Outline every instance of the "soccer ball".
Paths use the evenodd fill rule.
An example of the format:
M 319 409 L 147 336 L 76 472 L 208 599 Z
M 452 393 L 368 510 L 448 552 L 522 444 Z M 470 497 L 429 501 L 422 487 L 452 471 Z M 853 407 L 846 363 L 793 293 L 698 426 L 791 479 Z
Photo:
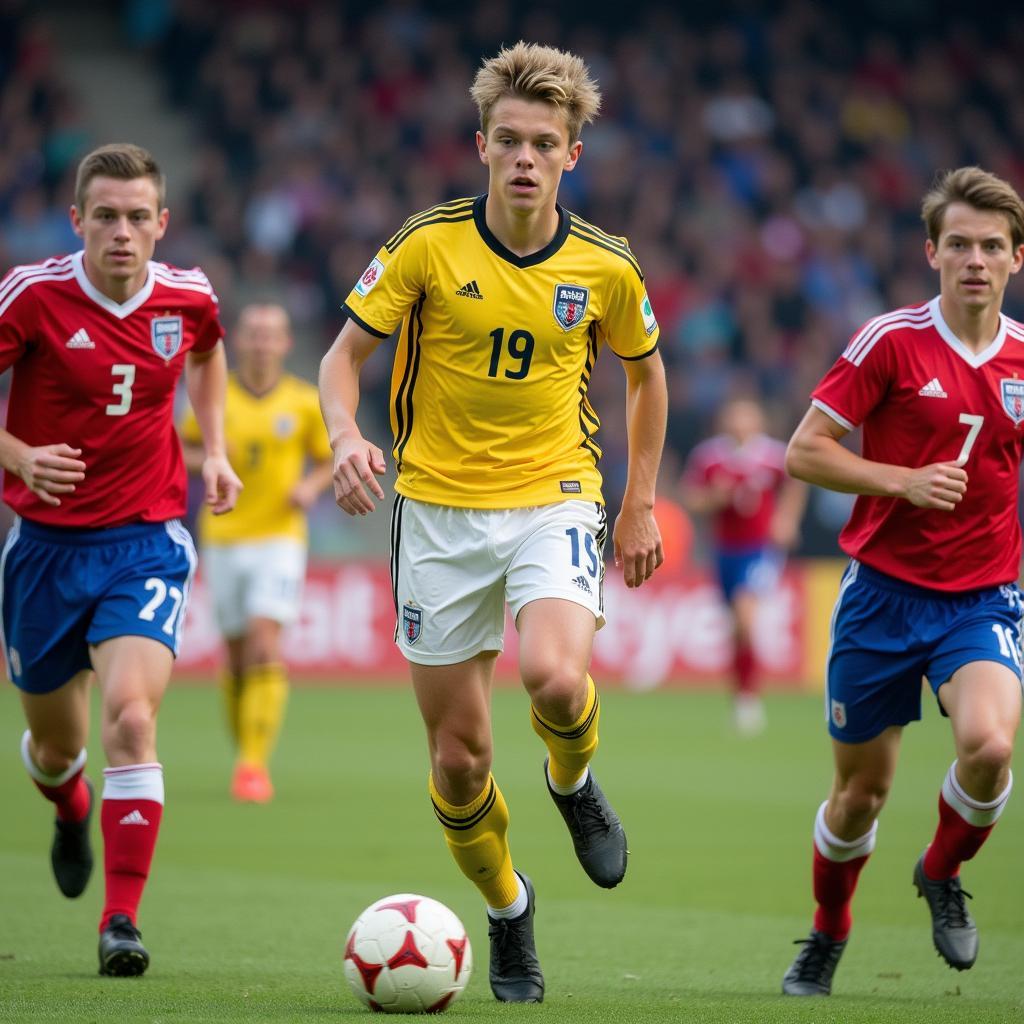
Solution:
M 372 1010 L 394 1013 L 431 1013 L 443 1010 L 460 995 L 469 981 L 472 965 L 471 946 L 464 926 L 450 909 L 438 901 L 417 894 L 397 894 L 378 900 L 360 914 L 348 933 L 344 955 L 345 975 L 355 996 Z

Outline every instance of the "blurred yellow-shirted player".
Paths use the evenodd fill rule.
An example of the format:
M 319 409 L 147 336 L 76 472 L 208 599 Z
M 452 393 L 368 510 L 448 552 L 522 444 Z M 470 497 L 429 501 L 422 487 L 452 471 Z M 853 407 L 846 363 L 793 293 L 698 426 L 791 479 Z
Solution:
M 249 305 L 242 310 L 231 343 L 235 364 L 228 383 L 225 413 L 225 432 L 228 451 L 245 486 L 230 523 L 201 511 L 199 521 L 202 563 L 229 658 L 223 682 L 229 724 L 239 752 L 231 792 L 240 801 L 266 802 L 273 794 L 267 763 L 282 722 L 287 693 L 287 675 L 280 653 L 281 629 L 298 615 L 307 557 L 306 511 L 332 479 L 331 449 L 320 414 L 316 387 L 285 372 L 283 364 L 292 344 L 288 313 L 278 305 Z M 181 428 L 188 467 L 197 467 L 201 451 L 197 421 L 190 412 Z

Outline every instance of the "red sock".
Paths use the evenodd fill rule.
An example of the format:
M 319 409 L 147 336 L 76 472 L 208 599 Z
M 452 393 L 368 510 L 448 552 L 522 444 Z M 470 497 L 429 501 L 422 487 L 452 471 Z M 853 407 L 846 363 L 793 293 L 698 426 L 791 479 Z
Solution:
M 90 794 L 83 775 L 83 769 L 79 769 L 73 776 L 59 786 L 52 786 L 33 779 L 35 785 L 45 798 L 55 804 L 57 818 L 63 821 L 78 822 L 85 818 L 90 808 Z
M 161 765 L 151 764 L 105 770 L 106 782 L 102 804 L 101 821 L 104 843 L 104 860 L 106 887 L 106 898 L 99 929 L 104 929 L 114 914 L 125 914 L 135 923 L 139 904 L 149 873 L 163 811 L 163 781 Z
M 88 813 L 90 806 L 90 794 L 83 775 L 87 751 L 82 750 L 65 772 L 58 775 L 49 775 L 42 771 L 32 758 L 29 747 L 31 738 L 30 730 L 26 730 L 21 740 L 21 753 L 23 762 L 34 784 L 46 799 L 55 804 L 57 817 L 63 821 L 82 821 Z
M 755 674 L 754 653 L 751 645 L 747 643 L 737 643 L 734 652 L 734 672 L 737 692 L 741 694 L 754 694 L 757 690 Z
M 927 878 L 938 881 L 958 875 L 961 862 L 972 859 L 988 837 L 1007 802 L 1012 785 L 1012 776 L 1004 792 L 991 802 L 977 801 L 965 792 L 956 776 L 956 761 L 948 772 L 939 796 L 939 823 L 934 837 L 925 854 L 923 868 Z
M 866 855 L 843 861 L 828 860 L 815 846 L 813 864 L 813 890 L 817 906 L 814 918 L 814 929 L 821 932 L 838 941 L 846 939 L 852 927 L 851 903 L 860 873 L 868 858 Z

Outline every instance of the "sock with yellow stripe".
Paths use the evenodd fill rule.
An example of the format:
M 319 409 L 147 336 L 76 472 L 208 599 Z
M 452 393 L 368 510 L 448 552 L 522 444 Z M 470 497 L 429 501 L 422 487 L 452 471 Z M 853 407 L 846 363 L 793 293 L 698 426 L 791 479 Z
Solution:
M 531 704 L 531 723 L 534 730 L 546 744 L 549 754 L 548 772 L 550 781 L 557 792 L 564 791 L 563 795 L 573 792 L 585 782 L 587 775 L 587 768 L 598 746 L 598 727 L 600 715 L 600 702 L 593 679 L 587 674 L 587 695 L 583 712 L 576 721 L 568 725 L 557 724 L 545 718 Z
M 431 774 L 429 781 L 429 791 L 435 814 L 442 826 L 447 844 L 458 866 L 465 876 L 477 886 L 490 908 L 501 909 L 511 906 L 520 894 L 520 881 L 513 869 L 508 841 L 509 811 L 492 775 L 488 780 L 483 792 L 469 804 L 462 806 L 452 805 L 438 792 Z
M 220 687 L 226 719 L 230 735 L 236 747 L 239 743 L 240 731 L 240 701 L 242 681 L 240 676 L 228 668 L 221 672 Z
M 284 666 L 279 663 L 268 663 L 249 667 L 243 672 L 239 705 L 239 761 L 245 764 L 266 768 L 282 724 L 288 691 L 288 681 Z

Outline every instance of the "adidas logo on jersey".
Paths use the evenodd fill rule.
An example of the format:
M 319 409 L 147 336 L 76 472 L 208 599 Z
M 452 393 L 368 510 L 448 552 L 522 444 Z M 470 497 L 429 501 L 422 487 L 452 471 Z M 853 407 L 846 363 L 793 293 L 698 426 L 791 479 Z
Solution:
M 151 823 L 141 813 L 138 809 L 134 809 L 129 813 L 121 818 L 119 823 L 122 825 L 140 825 L 147 826 Z
M 587 579 L 581 574 L 573 579 L 572 581 L 580 590 L 589 595 L 592 594 L 592 590 Z
M 482 300 L 484 298 L 478 287 L 476 280 L 471 280 L 461 288 L 454 292 L 456 296 Z
M 937 377 L 935 377 L 919 390 L 918 394 L 923 397 L 944 398 L 948 397 L 947 393 L 942 387 Z
M 75 332 L 66 342 L 66 348 L 71 349 L 95 349 L 95 345 L 84 328 Z

